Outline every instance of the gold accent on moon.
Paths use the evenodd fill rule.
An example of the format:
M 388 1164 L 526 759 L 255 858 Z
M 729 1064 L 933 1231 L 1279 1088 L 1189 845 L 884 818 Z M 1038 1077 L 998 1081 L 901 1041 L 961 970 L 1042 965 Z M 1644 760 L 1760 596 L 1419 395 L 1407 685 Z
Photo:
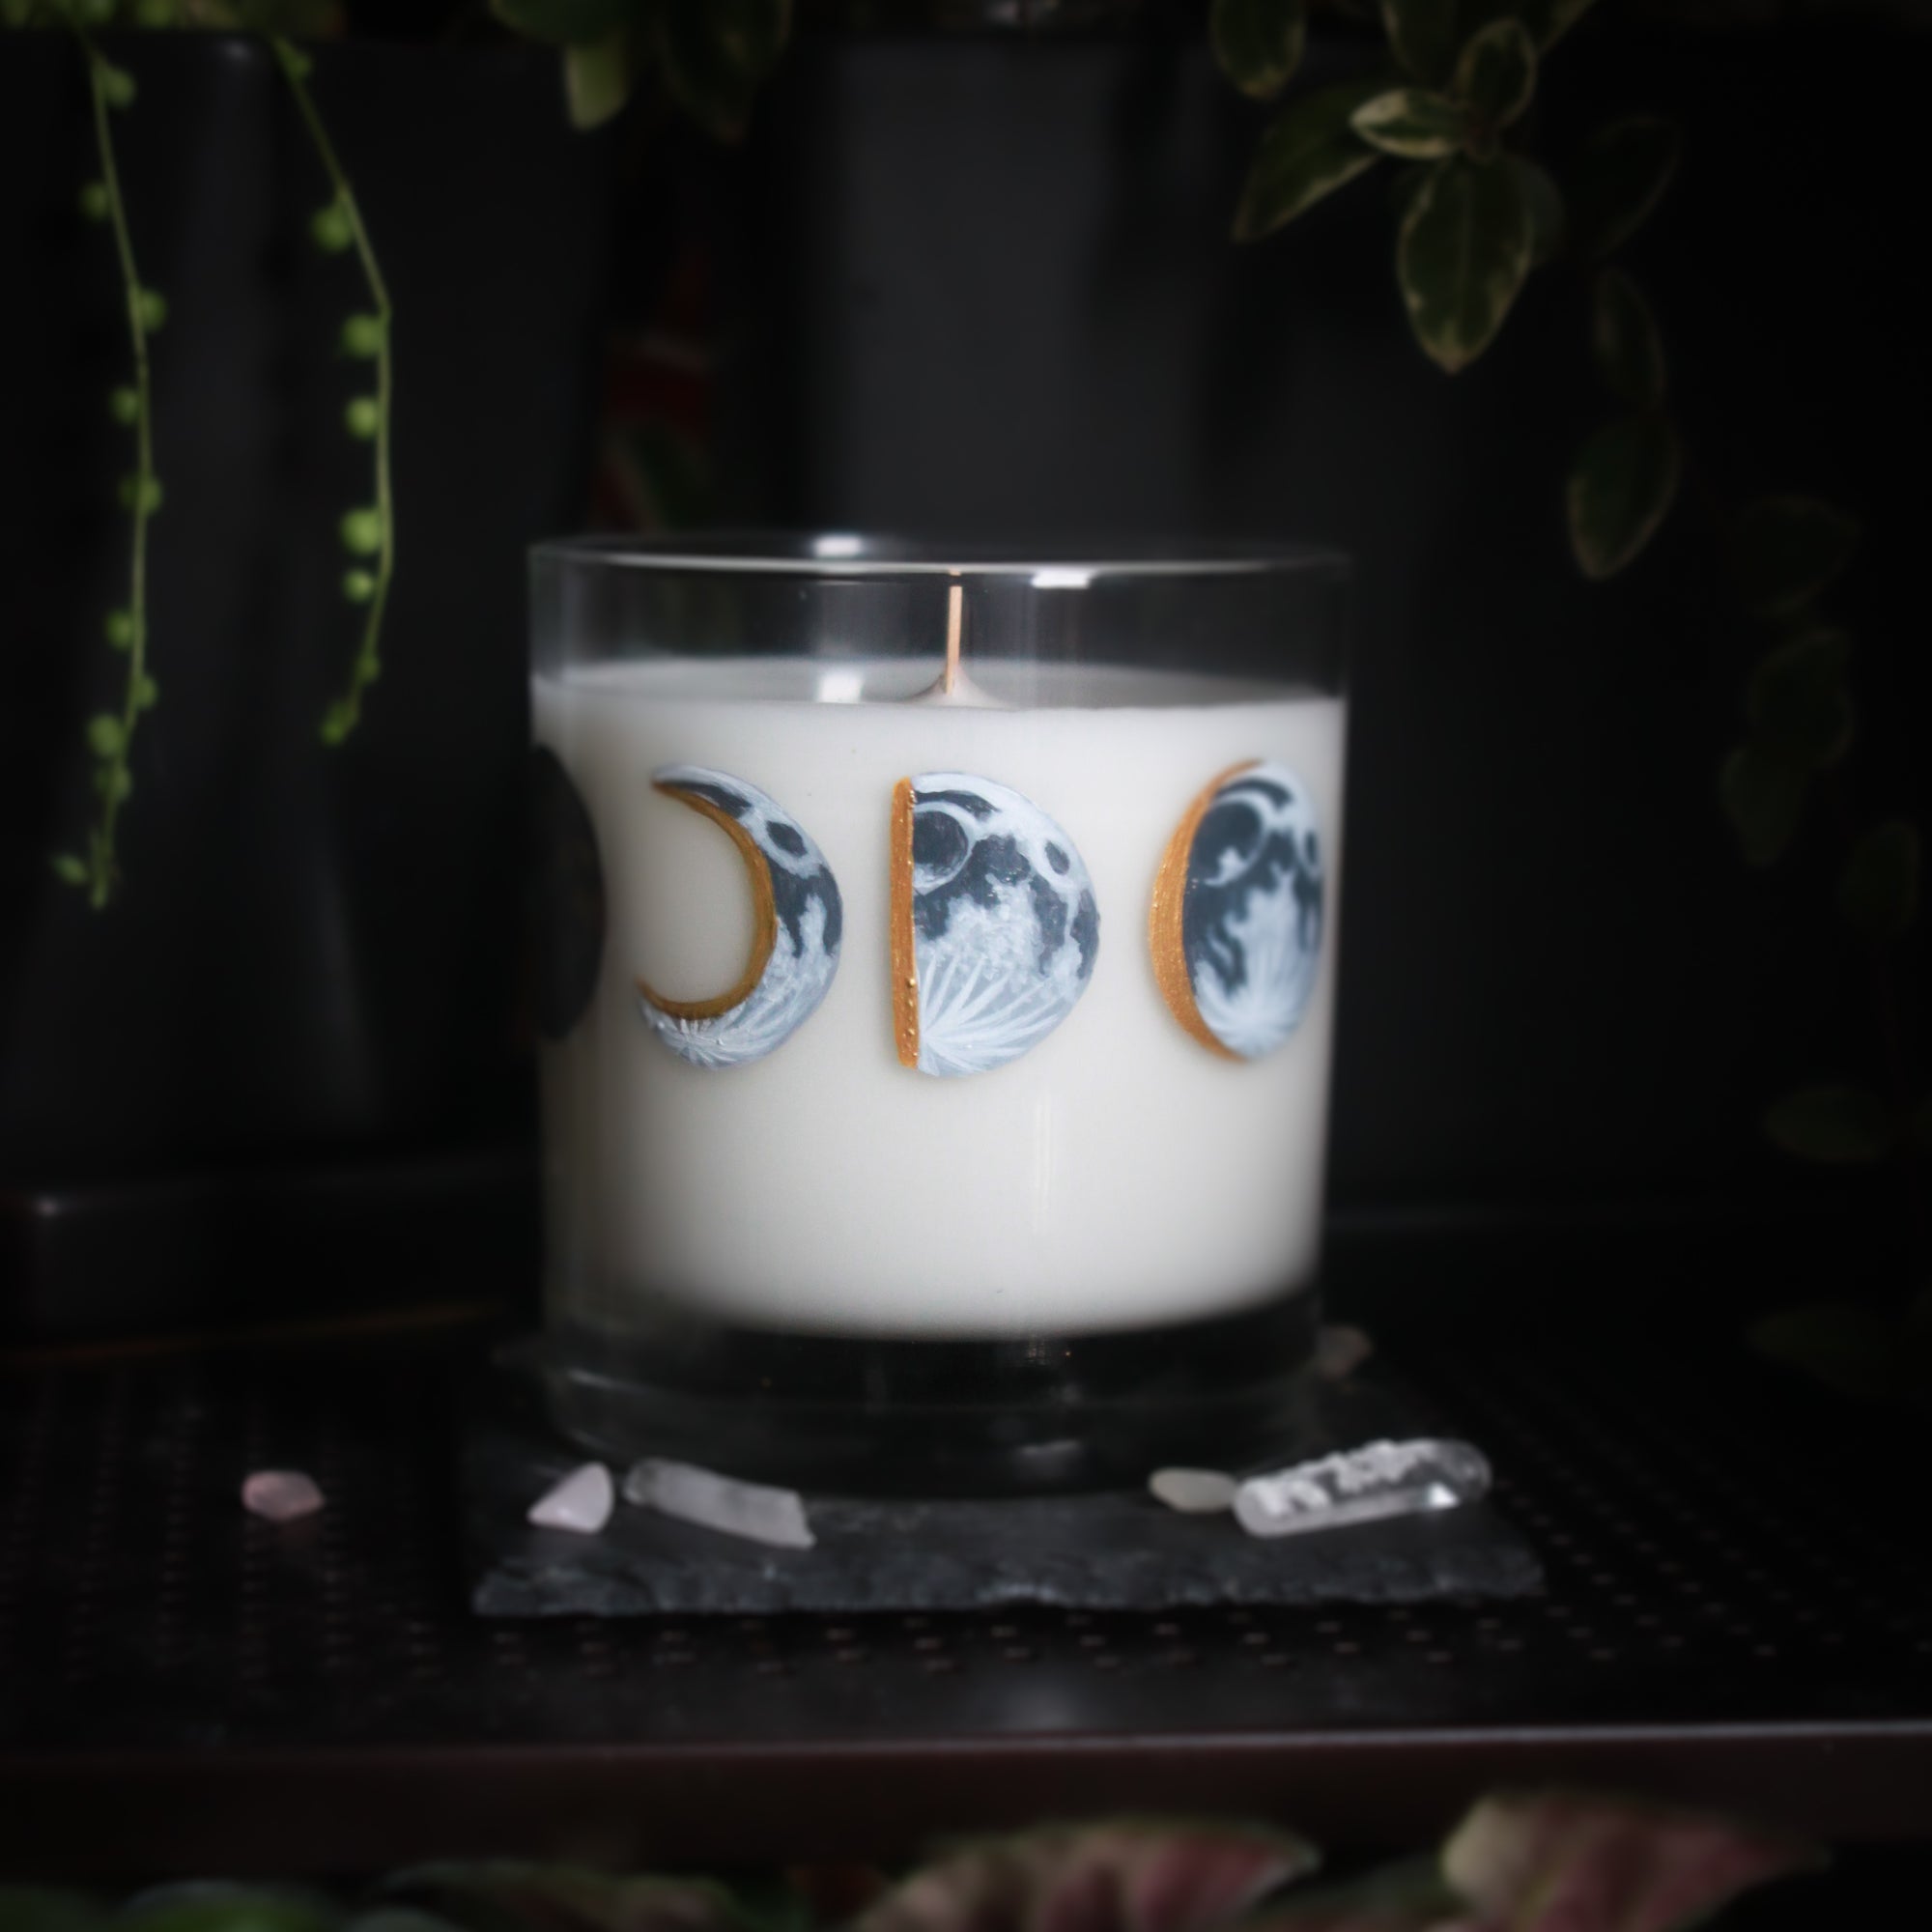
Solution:
M 776 947 L 778 923 L 769 861 L 738 819 L 710 800 L 692 793 L 672 782 L 657 781 L 654 788 L 715 822 L 732 838 L 744 862 L 753 895 L 753 936 L 750 958 L 738 980 L 724 993 L 697 1001 L 675 1000 L 657 993 L 640 975 L 635 980 L 639 994 L 657 1009 L 672 1019 L 699 1020 L 719 1017 L 746 1002 L 762 979 Z
M 916 1070 L 920 1056 L 920 1034 L 914 916 L 914 787 L 910 779 L 902 779 L 895 785 L 890 821 L 890 952 L 895 1044 L 899 1065 Z
M 1252 758 L 1221 772 L 1193 799 L 1166 848 L 1156 874 L 1150 910 L 1149 938 L 1155 978 L 1164 1001 L 1179 1025 L 1208 1050 L 1231 1061 L 1242 1059 L 1214 1036 L 1199 1011 L 1185 959 L 1183 940 L 1183 904 L 1193 842 L 1202 822 L 1221 789 L 1233 780 L 1263 762 Z

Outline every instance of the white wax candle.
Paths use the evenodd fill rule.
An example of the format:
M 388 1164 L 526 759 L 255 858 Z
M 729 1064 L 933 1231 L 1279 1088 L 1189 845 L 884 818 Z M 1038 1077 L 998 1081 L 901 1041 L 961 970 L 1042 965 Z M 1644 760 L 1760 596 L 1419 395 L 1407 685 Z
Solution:
M 749 660 L 614 663 L 535 680 L 535 732 L 573 778 L 597 834 L 609 918 L 590 1006 L 543 1061 L 550 1287 L 555 1313 L 622 1332 L 655 1300 L 741 1326 L 853 1336 L 988 1339 L 1140 1327 L 1235 1313 L 1311 1283 L 1318 1263 L 1336 955 L 1345 710 L 1343 700 L 1166 671 L 975 666 L 976 702 L 912 701 L 934 680 L 935 664 Z M 1063 1022 L 1009 1065 L 952 1079 L 909 1070 L 895 1050 L 888 827 L 897 781 L 924 773 L 973 773 L 1020 794 L 1064 828 L 1090 874 L 1100 930 L 1090 981 Z M 1169 1010 L 1149 947 L 1150 895 L 1177 826 L 1216 776 L 1258 760 L 1293 772 L 1319 827 L 1324 886 L 1320 948 L 1301 1017 L 1283 1044 L 1250 1061 L 1212 1051 Z M 725 1068 L 695 1065 L 669 1049 L 640 1011 L 639 979 L 669 1000 L 700 1000 L 736 980 L 754 941 L 751 889 L 739 855 L 718 826 L 652 787 L 668 766 L 710 767 L 767 793 L 815 843 L 836 877 L 844 915 L 838 968 L 819 1008 L 768 1056 Z

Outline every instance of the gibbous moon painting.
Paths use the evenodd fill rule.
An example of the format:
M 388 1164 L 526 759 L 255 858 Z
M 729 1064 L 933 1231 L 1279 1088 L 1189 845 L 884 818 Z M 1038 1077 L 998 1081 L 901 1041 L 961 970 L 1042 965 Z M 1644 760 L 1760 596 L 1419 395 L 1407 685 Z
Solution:
M 901 1065 L 949 1078 L 991 1070 L 1027 1053 L 1065 1019 L 1091 980 L 1098 944 L 1099 917 L 1091 879 L 1078 851 L 1059 825 L 1022 794 L 984 778 L 960 773 L 928 773 L 898 781 L 892 808 L 891 945 L 896 1046 Z
M 1306 788 L 1285 765 L 1256 760 L 1219 775 L 1193 801 L 1170 842 L 1157 873 L 1150 920 L 1150 937 L 1155 974 L 1164 999 L 1179 1024 L 1210 1050 L 1231 1059 L 1254 1060 L 1279 1047 L 1292 1036 L 1306 1008 L 1318 968 L 1323 925 L 1324 877 L 1316 817 Z
M 664 1044 L 695 1065 L 724 1068 L 761 1059 L 782 1044 L 817 1009 L 836 976 L 842 935 L 843 905 L 836 880 L 819 848 L 789 814 L 758 787 L 712 769 L 676 764 L 653 773 L 654 788 L 712 820 L 732 838 L 745 865 L 753 901 L 753 939 L 747 966 L 734 984 L 712 998 L 687 1002 L 659 995 L 640 978 L 637 980 L 643 1015 Z

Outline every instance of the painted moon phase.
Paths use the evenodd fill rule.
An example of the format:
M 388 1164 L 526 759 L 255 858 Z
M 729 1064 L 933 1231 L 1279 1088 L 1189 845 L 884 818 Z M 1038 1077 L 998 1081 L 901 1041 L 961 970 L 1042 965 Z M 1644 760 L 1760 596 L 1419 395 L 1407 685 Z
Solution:
M 653 773 L 655 788 L 714 821 L 732 838 L 745 865 L 753 894 L 755 928 L 751 955 L 737 981 L 716 997 L 684 1002 L 660 995 L 640 978 L 637 980 L 643 1015 L 659 1037 L 685 1060 L 703 1067 L 728 1067 L 763 1058 L 784 1042 L 817 1009 L 836 975 L 842 934 L 842 902 L 836 880 L 819 848 L 789 814 L 763 791 L 743 781 L 702 766 L 675 764 Z
M 1324 876 L 1314 807 L 1302 782 L 1281 763 L 1255 761 L 1220 774 L 1191 804 L 1160 862 L 1151 913 L 1150 936 L 1155 973 L 1163 997 L 1180 1025 L 1209 1049 L 1230 1058 L 1254 1060 L 1284 1044 L 1298 1024 L 1309 999 L 1318 967 L 1323 924 Z
M 901 1065 L 940 1077 L 987 1071 L 1024 1055 L 1067 1016 L 1091 979 L 1098 943 L 1099 916 L 1089 872 L 1072 842 L 1051 817 L 1012 789 L 971 774 L 930 773 L 898 781 L 892 816 L 892 951 L 896 1044 Z

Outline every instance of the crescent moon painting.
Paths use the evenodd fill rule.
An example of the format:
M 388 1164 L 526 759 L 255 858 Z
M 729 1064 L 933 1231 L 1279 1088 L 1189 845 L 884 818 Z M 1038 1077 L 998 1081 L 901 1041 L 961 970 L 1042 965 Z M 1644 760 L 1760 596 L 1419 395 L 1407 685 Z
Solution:
M 1209 1050 L 1232 1060 L 1255 1060 L 1281 1046 L 1294 1031 L 1307 1006 L 1318 967 L 1323 925 L 1324 876 L 1315 812 L 1306 789 L 1286 765 L 1253 760 L 1219 775 L 1193 800 L 1168 845 L 1156 878 L 1150 919 L 1150 940 L 1156 979 L 1166 1003 L 1180 1025 Z
M 934 1076 L 952 1077 L 991 1070 L 1027 1053 L 1065 1019 L 1091 980 L 1098 944 L 1099 917 L 1091 879 L 1077 849 L 1055 821 L 1021 794 L 982 777 L 933 772 L 898 781 L 892 813 L 891 942 L 896 1049 L 901 1065 Z
M 816 1010 L 836 976 L 842 935 L 843 903 L 835 878 L 818 846 L 773 798 L 742 780 L 697 765 L 673 765 L 653 773 L 654 788 L 710 819 L 730 837 L 743 860 L 753 897 L 753 940 L 746 967 L 732 986 L 707 1000 L 682 1001 L 660 995 L 640 977 L 637 981 L 643 1015 L 661 1040 L 687 1062 L 704 1067 L 729 1067 L 760 1059 L 776 1050 Z

